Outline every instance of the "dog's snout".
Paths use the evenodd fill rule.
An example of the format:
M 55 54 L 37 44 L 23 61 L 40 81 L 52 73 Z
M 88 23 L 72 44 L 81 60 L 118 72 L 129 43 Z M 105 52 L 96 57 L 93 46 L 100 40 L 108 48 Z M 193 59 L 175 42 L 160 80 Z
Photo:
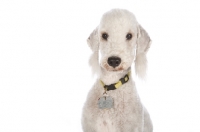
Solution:
M 114 56 L 110 57 L 109 57 L 107 61 L 108 64 L 114 68 L 120 65 L 121 61 L 122 60 L 118 57 Z

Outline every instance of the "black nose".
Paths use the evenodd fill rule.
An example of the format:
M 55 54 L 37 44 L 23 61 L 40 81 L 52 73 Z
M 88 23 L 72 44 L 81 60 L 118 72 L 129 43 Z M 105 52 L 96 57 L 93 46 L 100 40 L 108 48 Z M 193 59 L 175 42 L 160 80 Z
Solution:
M 119 57 L 111 56 L 113 57 L 109 57 L 107 63 L 114 68 L 118 66 L 119 64 L 120 66 L 121 60 Z

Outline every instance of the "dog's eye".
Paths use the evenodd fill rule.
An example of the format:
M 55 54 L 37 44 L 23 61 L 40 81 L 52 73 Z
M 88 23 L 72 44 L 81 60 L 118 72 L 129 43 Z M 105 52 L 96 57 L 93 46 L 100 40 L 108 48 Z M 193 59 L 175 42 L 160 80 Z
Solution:
M 108 35 L 107 33 L 103 33 L 102 36 L 102 37 L 105 41 L 106 39 L 107 41 Z
M 132 38 L 132 34 L 130 33 L 129 33 L 126 35 L 126 39 L 129 40 Z

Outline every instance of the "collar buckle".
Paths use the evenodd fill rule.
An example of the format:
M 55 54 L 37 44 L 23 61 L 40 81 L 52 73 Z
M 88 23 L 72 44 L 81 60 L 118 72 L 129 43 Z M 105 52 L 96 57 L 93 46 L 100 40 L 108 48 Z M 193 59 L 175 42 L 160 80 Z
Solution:
M 123 77 L 125 78 L 121 78 L 120 80 L 123 85 L 125 83 L 128 82 L 129 78 L 129 75 L 127 74 Z

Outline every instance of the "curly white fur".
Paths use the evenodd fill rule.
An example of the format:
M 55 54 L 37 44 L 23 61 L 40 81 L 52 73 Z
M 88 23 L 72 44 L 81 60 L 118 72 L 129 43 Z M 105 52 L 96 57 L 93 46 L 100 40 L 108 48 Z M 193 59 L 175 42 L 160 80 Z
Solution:
M 104 82 L 107 85 L 115 83 L 126 74 L 130 71 L 132 63 L 135 61 L 135 72 L 139 77 L 144 78 L 146 73 L 147 62 L 146 58 L 146 54 L 150 46 L 150 38 L 145 30 L 140 26 L 136 20 L 135 16 L 130 12 L 126 10 L 118 9 L 113 9 L 103 15 L 99 25 L 91 34 L 87 41 L 93 52 L 89 62 L 92 67 L 93 71 L 97 73 L 98 77 L 97 81 L 92 88 L 89 93 L 85 104 L 83 110 L 82 121 L 83 131 L 86 132 L 152 132 L 153 130 L 152 124 L 149 115 L 147 111 L 143 106 L 138 96 L 135 86 L 135 84 L 131 76 L 129 81 L 116 90 L 112 90 L 107 92 L 114 100 L 114 108 L 107 110 L 103 110 L 98 108 L 97 103 L 98 99 L 103 95 L 104 90 L 100 80 Z M 113 67 L 108 64 L 107 59 L 112 56 L 116 56 L 121 58 L 121 62 L 118 67 Z M 101 37 L 103 33 L 108 33 L 108 39 L 106 40 Z M 126 38 L 127 33 L 132 34 L 132 39 L 128 40 Z M 101 55 L 100 62 L 99 61 L 99 50 Z

